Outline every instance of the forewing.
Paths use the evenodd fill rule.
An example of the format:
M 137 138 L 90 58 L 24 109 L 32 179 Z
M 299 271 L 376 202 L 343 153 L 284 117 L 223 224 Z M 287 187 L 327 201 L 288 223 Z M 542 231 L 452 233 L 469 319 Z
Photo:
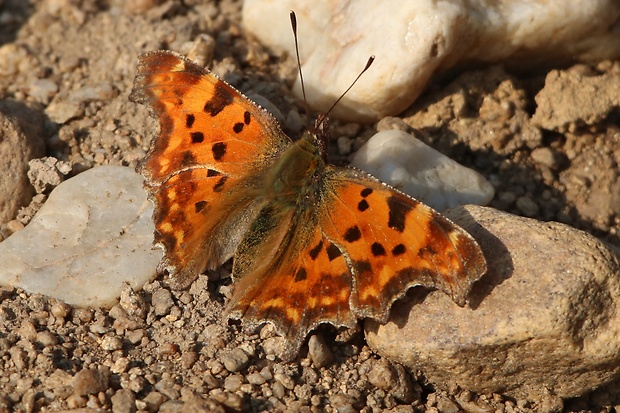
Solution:
M 213 74 L 176 53 L 168 51 L 156 51 L 139 56 L 138 69 L 130 99 L 148 107 L 151 114 L 158 122 L 159 130 L 141 167 L 150 194 L 156 205 L 154 216 L 156 228 L 156 242 L 164 247 L 167 256 L 161 265 L 172 274 L 178 287 L 186 286 L 205 266 L 215 267 L 230 257 L 258 208 L 256 190 L 263 172 L 290 142 L 271 115 Z

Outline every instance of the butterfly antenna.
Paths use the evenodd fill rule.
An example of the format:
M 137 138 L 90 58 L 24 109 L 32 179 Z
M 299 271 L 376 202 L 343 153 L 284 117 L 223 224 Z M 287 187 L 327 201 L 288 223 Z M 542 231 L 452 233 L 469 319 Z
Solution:
M 302 71 L 300 57 L 298 41 L 297 26 L 297 21 L 295 12 L 291 10 L 290 15 L 291 24 L 294 36 L 296 56 L 301 86 L 305 109 L 306 118 L 309 119 L 309 108 L 306 97 L 305 85 Z
M 340 96 L 325 113 L 326 114 L 322 115 L 317 126 L 318 127 L 321 123 L 325 121 L 330 113 L 343 98 L 352 88 L 364 73 L 368 70 L 375 60 L 375 56 L 371 55 L 368 60 L 363 70 L 362 70 L 351 84 Z M 305 94 L 304 97 L 305 100 Z

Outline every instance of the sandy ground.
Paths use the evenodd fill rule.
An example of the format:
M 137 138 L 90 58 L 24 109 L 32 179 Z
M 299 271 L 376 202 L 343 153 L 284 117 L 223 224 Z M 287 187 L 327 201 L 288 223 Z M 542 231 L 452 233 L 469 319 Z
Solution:
M 427 411 L 454 412 L 466 407 L 470 411 L 613 411 L 620 398 L 615 395 L 618 382 L 578 399 L 537 403 L 432 386 L 426 382 L 422 373 L 389 364 L 365 346 L 361 330 L 343 335 L 326 328 L 319 331 L 319 345 L 310 356 L 306 345 L 297 361 L 286 365 L 273 356 L 279 341 L 268 327 L 255 334 L 244 334 L 237 324 L 223 325 L 218 317 L 231 285 L 229 279 L 213 274 L 200 277 L 188 291 L 170 291 L 157 279 L 138 292 L 127 291 L 114 309 L 73 309 L 62 303 L 11 288 L 0 289 L 0 411 L 48 411 L 73 408 L 112 409 L 116 411 L 214 411 L 221 409 L 244 411 L 388 411 L 398 412 Z M 295 76 L 295 63 L 287 56 L 267 50 L 245 36 L 240 25 L 240 1 L 204 2 L 193 0 L 163 2 L 144 0 L 122 1 L 68 0 L 28 1 L 0 0 L 0 99 L 8 99 L 43 114 L 47 155 L 73 163 L 73 175 L 96 165 L 113 164 L 135 167 L 146 151 L 154 125 L 143 108 L 128 101 L 138 53 L 166 47 L 186 54 L 199 34 L 208 33 L 216 42 L 213 67 L 238 89 L 267 97 L 285 116 L 284 130 L 298 137 L 302 107 L 287 91 Z M 353 149 L 378 128 L 404 123 L 419 129 L 425 141 L 454 159 L 481 172 L 497 188 L 493 207 L 516 214 L 564 222 L 587 231 L 619 247 L 618 226 L 620 214 L 620 122 L 617 108 L 595 120 L 577 118 L 565 125 L 546 131 L 530 122 L 535 111 L 556 101 L 555 112 L 575 110 L 575 105 L 561 98 L 576 85 L 566 84 L 551 92 L 551 100 L 537 103 L 534 98 L 544 86 L 547 70 L 518 71 L 498 66 L 453 74 L 435 82 L 415 105 L 399 118 L 384 119 L 378 126 L 333 122 L 333 138 L 351 138 Z M 588 77 L 618 76 L 620 61 L 559 68 Z M 348 154 L 339 152 L 334 142 L 332 161 L 344 163 Z M 334 360 L 319 368 L 313 358 L 331 354 Z M 19 218 L 25 224 L 39 204 L 23 210 Z

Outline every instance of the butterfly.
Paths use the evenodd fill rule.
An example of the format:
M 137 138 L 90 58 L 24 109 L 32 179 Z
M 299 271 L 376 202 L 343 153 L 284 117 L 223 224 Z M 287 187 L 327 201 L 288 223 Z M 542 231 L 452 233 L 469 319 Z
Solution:
M 150 198 L 155 202 L 155 242 L 166 251 L 159 270 L 168 273 L 174 287 L 185 288 L 205 269 L 215 269 L 234 256 L 232 271 L 234 291 L 225 311 L 228 318 L 242 319 L 247 326 L 254 328 L 268 321 L 288 340 L 282 358 L 287 361 L 295 357 L 308 333 L 323 322 L 339 327 L 354 327 L 358 319 L 371 318 L 383 323 L 387 321 L 391 305 L 413 285 L 439 289 L 450 295 L 457 304 L 464 305 L 470 288 L 486 271 L 486 261 L 478 244 L 468 233 L 431 208 L 383 183 L 365 172 L 349 167 L 338 167 L 326 163 L 326 121 L 321 119 L 321 127 L 308 131 L 294 142 L 284 133 L 272 115 L 212 73 L 172 51 L 153 51 L 140 56 L 130 100 L 146 106 L 160 126 L 141 168 Z

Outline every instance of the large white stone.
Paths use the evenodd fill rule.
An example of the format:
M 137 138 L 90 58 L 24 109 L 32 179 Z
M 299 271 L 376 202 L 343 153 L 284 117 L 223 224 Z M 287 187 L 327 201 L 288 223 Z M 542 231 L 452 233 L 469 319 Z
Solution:
M 0 285 L 19 287 L 29 292 L 47 295 L 77 306 L 111 306 L 116 302 L 122 290 L 128 286 L 137 289 L 155 275 L 157 266 L 162 256 L 161 249 L 152 250 L 154 225 L 152 219 L 153 204 L 148 201 L 141 176 L 129 168 L 117 166 L 106 166 L 92 169 L 62 183 L 52 191 L 47 201 L 26 228 L 12 235 L 0 244 Z
M 567 60 L 595 60 L 620 56 L 620 3 L 616 0 L 575 0 L 553 1 L 542 0 L 464 1 L 407 0 L 398 2 L 365 0 L 340 0 L 317 2 L 298 0 L 244 0 L 243 20 L 244 28 L 266 45 L 294 53 L 294 45 L 288 15 L 290 10 L 295 10 L 298 19 L 300 50 L 308 101 L 316 110 L 326 110 L 349 85 L 363 67 L 371 54 L 376 56 L 375 64 L 346 96 L 333 113 L 343 118 L 376 120 L 384 116 L 397 114 L 411 104 L 422 91 L 432 74 L 459 64 L 474 61 L 494 62 L 509 61 L 521 65 L 544 63 L 554 65 Z
M 475 171 L 461 165 L 420 141 L 415 136 L 400 130 L 386 130 L 376 134 L 356 152 L 351 161 L 351 165 L 370 173 L 382 181 L 440 211 L 459 205 L 468 204 L 487 205 L 494 196 L 494 188 L 484 177 Z

